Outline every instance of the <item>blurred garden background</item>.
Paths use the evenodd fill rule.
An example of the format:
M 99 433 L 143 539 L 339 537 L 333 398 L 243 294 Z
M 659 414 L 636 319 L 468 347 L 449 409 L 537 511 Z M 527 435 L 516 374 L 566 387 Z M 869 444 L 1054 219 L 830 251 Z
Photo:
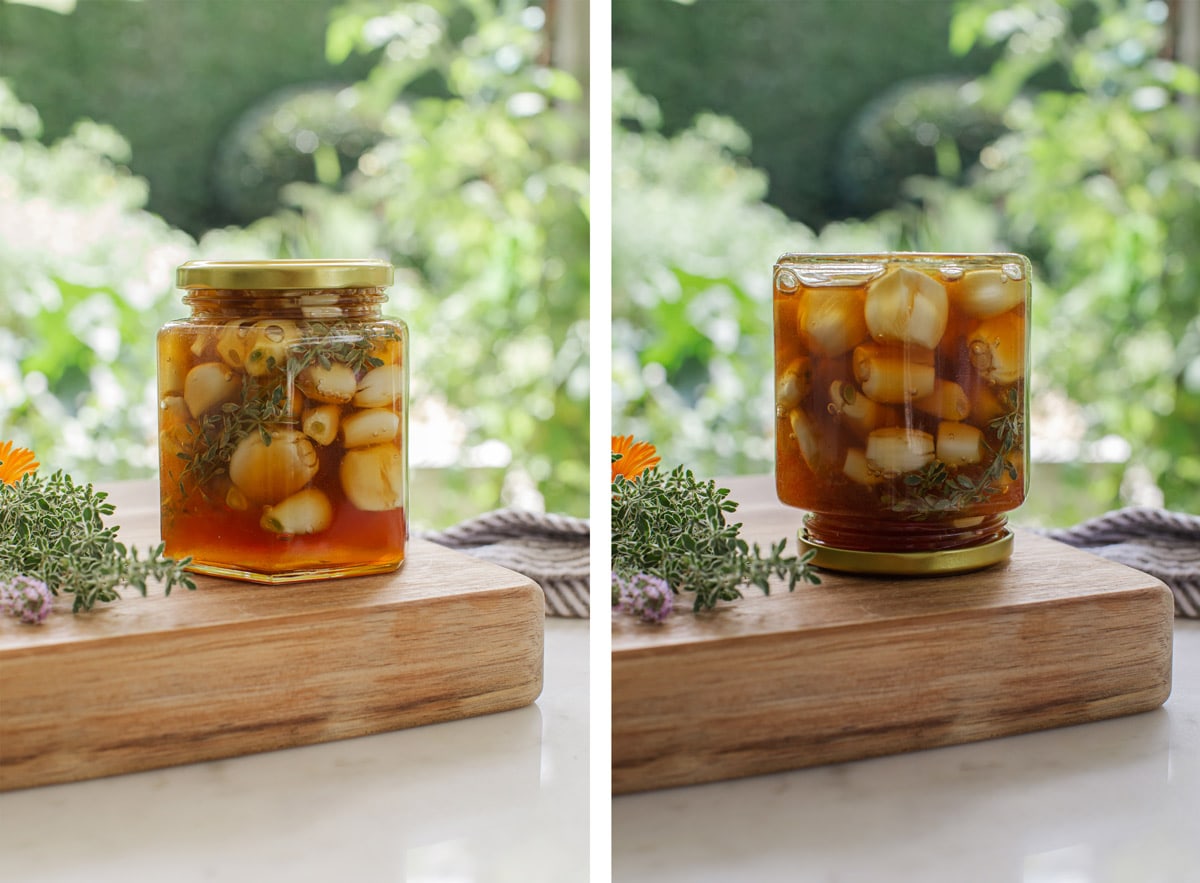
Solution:
M 293 257 L 377 257 L 393 261 L 398 273 L 385 313 L 405 318 L 412 332 L 412 514 L 415 525 L 436 528 L 501 505 L 587 515 L 588 301 L 587 0 L 84 0 L 0 0 L 0 437 L 34 449 L 45 469 L 65 468 L 83 482 L 153 476 L 157 467 L 154 334 L 163 321 L 185 315 L 173 270 L 185 260 Z
M 683 463 L 707 477 L 773 469 L 771 270 L 784 251 L 1018 251 L 1035 264 L 1032 361 L 1031 495 L 1015 519 L 1026 524 L 1065 525 L 1124 504 L 1146 504 L 1200 511 L 1200 0 L 693 0 L 613 0 L 613 431 L 653 441 L 667 466 Z

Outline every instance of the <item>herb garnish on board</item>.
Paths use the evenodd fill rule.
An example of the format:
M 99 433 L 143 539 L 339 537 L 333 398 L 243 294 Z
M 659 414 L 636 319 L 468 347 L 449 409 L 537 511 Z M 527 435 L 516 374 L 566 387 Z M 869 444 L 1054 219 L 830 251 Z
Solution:
M 97 603 L 118 600 L 120 586 L 130 585 L 146 596 L 149 581 L 161 581 L 166 595 L 176 586 L 195 589 L 194 583 L 184 570 L 190 559 L 176 560 L 163 557 L 163 544 L 142 554 L 116 540 L 117 527 L 104 526 L 103 517 L 112 515 L 116 508 L 106 500 L 107 494 L 87 485 L 76 484 L 70 476 L 60 470 L 47 477 L 30 472 L 11 484 L 0 482 L 0 578 L 25 577 L 40 580 L 54 594 L 73 593 L 73 612 L 90 610 Z
M 676 594 L 694 592 L 694 611 L 713 609 L 719 602 L 740 599 L 744 585 L 753 585 L 769 594 L 771 576 L 786 580 L 790 592 L 800 581 L 817 584 L 821 581 L 809 567 L 812 550 L 799 557 L 783 555 L 787 540 L 772 545 L 767 553 L 740 538 L 741 523 L 728 523 L 725 516 L 736 511 L 738 504 L 728 498 L 729 489 L 719 488 L 714 481 L 701 481 L 682 465 L 665 474 L 652 466 L 631 477 L 617 467 L 622 454 L 615 453 L 612 485 L 612 570 L 621 580 L 647 574 L 664 580 Z M 621 439 L 614 438 L 614 449 L 619 448 Z

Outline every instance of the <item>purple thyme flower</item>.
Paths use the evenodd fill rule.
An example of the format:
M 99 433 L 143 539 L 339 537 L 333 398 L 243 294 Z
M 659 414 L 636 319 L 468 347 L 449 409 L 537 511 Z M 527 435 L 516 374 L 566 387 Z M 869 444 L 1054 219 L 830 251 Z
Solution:
M 0 582 L 0 612 L 19 618 L 23 623 L 38 624 L 45 620 L 51 610 L 52 594 L 42 581 L 26 576 L 18 576 Z
M 640 573 L 620 583 L 619 607 L 623 612 L 640 617 L 644 621 L 654 623 L 662 623 L 673 610 L 674 594 L 664 579 L 646 574 Z M 614 574 L 614 585 L 618 584 Z

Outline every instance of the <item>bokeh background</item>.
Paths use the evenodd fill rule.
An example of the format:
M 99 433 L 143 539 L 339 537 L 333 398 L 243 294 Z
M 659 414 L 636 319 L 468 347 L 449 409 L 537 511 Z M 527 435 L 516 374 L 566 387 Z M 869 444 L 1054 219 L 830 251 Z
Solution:
M 770 280 L 774 259 L 786 251 L 1019 251 L 1033 259 L 1032 493 L 1016 520 L 1031 524 L 1066 525 L 1123 504 L 1149 504 L 1200 512 L 1200 0 L 613 0 L 613 254 L 613 431 L 653 441 L 669 467 L 683 462 L 704 476 L 767 472 L 774 468 Z
M 588 297 L 587 0 L 22 0 L 0 0 L 0 437 L 34 449 L 45 469 L 65 468 L 79 480 L 95 482 L 156 474 L 154 333 L 163 322 L 187 313 L 173 287 L 175 266 L 187 260 L 292 257 L 380 257 L 398 267 L 386 313 L 408 321 L 413 339 L 412 514 L 416 526 L 439 527 L 502 505 L 587 515 Z

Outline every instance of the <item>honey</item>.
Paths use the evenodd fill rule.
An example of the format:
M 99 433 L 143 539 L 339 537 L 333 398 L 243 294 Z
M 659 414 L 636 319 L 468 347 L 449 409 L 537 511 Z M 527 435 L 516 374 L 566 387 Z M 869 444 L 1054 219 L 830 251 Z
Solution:
M 774 294 L 777 493 L 782 502 L 808 511 L 803 540 L 818 551 L 815 563 L 835 569 L 875 572 L 954 572 L 994 563 L 1011 553 L 1007 514 L 1021 504 L 1027 491 L 1028 455 L 1026 446 L 1028 359 L 1029 260 L 1021 256 L 894 253 L 874 255 L 784 255 L 774 267 Z
M 404 322 L 380 316 L 392 267 L 380 261 L 261 261 L 257 262 L 192 262 L 179 267 L 177 281 L 192 315 L 163 326 L 158 335 L 158 368 L 161 528 L 167 556 L 192 558 L 191 570 L 256 582 L 276 583 L 395 570 L 404 560 L 408 531 L 408 332 Z

